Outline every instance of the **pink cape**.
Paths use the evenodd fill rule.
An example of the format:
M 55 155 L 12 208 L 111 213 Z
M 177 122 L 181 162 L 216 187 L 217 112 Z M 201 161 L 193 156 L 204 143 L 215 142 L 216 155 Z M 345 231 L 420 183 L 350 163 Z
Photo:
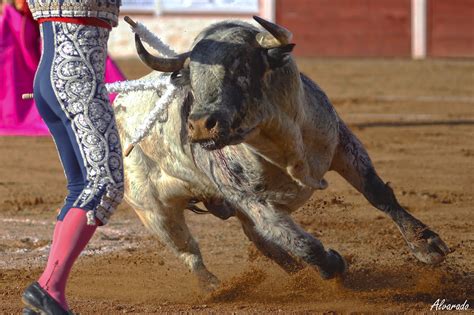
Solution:
M 49 135 L 49 131 L 40 116 L 37 110 L 33 100 L 22 100 L 22 94 L 32 92 L 34 75 L 40 59 L 40 37 L 37 24 L 29 18 L 16 11 L 13 6 L 6 4 L 3 8 L 3 13 L 0 17 L 0 128 L 0 135 L 19 135 L 34 136 Z M 113 61 L 108 56 L 107 60 L 105 81 L 109 83 L 124 80 L 124 76 Z M 111 95 L 111 101 L 115 98 Z

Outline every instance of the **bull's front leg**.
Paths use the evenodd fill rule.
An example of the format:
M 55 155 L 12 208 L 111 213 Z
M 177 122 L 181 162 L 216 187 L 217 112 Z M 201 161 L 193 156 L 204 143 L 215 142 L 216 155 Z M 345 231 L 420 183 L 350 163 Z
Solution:
M 436 264 L 441 262 L 450 251 L 448 247 L 437 234 L 427 227 L 426 225 L 406 211 L 398 202 L 391 188 L 378 176 L 366 151 L 361 143 L 351 131 L 341 121 L 340 126 L 339 144 L 332 164 L 331 169 L 336 171 L 341 175 L 353 186 L 364 195 L 371 204 L 391 217 L 398 227 L 410 250 L 417 259 L 428 264 Z
M 243 224 L 245 233 L 266 256 L 274 260 L 288 272 L 299 270 L 301 266 L 295 258 L 300 259 L 318 269 L 323 279 L 330 279 L 342 274 L 346 271 L 346 263 L 343 257 L 337 251 L 330 249 L 326 250 L 320 241 L 310 234 L 305 231 L 291 219 L 288 213 L 271 205 L 264 202 L 252 201 L 247 200 L 237 215 Z
M 206 291 L 211 291 L 217 288 L 219 281 L 216 276 L 209 271 L 204 264 L 203 259 L 198 244 L 191 234 L 185 221 L 183 210 L 177 209 L 173 209 L 162 206 L 152 210 L 142 210 L 135 208 L 136 213 L 147 228 L 153 233 L 159 236 L 162 242 L 169 248 L 180 258 L 193 274 L 197 276 L 198 281 L 201 288 Z
M 302 264 L 293 257 L 283 248 L 276 242 L 272 239 L 267 239 L 263 233 L 259 233 L 259 227 L 254 224 L 253 221 L 249 220 L 249 217 L 238 212 L 237 211 L 237 216 L 241 222 L 244 232 L 246 235 L 254 244 L 260 252 L 277 263 L 282 268 L 288 273 L 294 273 L 304 268 L 303 264 Z
M 126 191 L 125 198 L 135 211 L 146 228 L 151 232 L 159 237 L 161 241 L 179 257 L 190 270 L 198 278 L 199 284 L 204 290 L 214 290 L 220 282 L 205 266 L 198 244 L 191 234 L 185 221 L 184 209 L 189 201 L 182 181 L 169 175 L 157 167 L 145 154 L 140 146 L 135 148 L 131 155 L 126 160 Z

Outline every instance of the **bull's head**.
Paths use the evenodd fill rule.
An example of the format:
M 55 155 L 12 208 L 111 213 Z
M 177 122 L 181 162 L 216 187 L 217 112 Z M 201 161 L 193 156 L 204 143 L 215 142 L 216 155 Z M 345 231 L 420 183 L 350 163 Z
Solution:
M 140 57 L 148 66 L 157 71 L 171 72 L 176 84 L 189 88 L 193 101 L 187 124 L 190 141 L 199 143 L 208 150 L 218 149 L 230 144 L 236 144 L 245 141 L 246 137 L 261 124 L 270 105 L 266 94 L 270 92 L 265 78 L 271 73 L 286 65 L 290 59 L 289 55 L 294 47 L 290 42 L 292 35 L 287 29 L 257 17 L 253 18 L 269 32 L 263 32 L 247 23 L 235 22 L 224 22 L 216 24 L 206 29 L 197 36 L 191 51 L 171 58 L 156 57 L 148 53 L 136 35 L 137 50 Z

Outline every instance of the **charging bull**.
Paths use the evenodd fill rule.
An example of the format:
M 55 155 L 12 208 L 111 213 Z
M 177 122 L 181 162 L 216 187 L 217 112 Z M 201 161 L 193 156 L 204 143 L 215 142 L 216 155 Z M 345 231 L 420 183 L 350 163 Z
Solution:
M 375 207 L 390 217 L 398 227 L 410 250 L 417 259 L 428 264 L 439 264 L 450 251 L 438 235 L 404 209 L 398 202 L 392 190 L 378 175 L 363 145 L 338 116 L 328 98 L 318 85 L 299 71 L 292 56 L 291 33 L 283 27 L 255 17 L 263 30 L 243 22 L 226 21 L 208 27 L 197 36 L 189 52 L 170 58 L 153 56 L 143 46 L 137 35 L 135 39 L 139 57 L 155 71 L 147 79 L 169 76 L 172 83 L 180 88 L 180 93 L 168 108 L 167 115 L 154 126 L 150 136 L 144 139 L 125 160 L 126 180 L 126 198 L 147 228 L 158 235 L 164 243 L 176 253 L 197 277 L 203 288 L 213 289 L 219 281 L 205 266 L 198 244 L 190 233 L 184 219 L 184 209 L 198 209 L 195 203 L 202 202 L 209 212 L 224 220 L 235 215 L 240 221 L 245 233 L 260 251 L 287 271 L 292 272 L 307 264 L 317 268 L 325 280 L 344 273 L 347 267 L 344 258 L 335 250 L 325 248 L 322 243 L 292 220 L 290 214 L 304 204 L 315 191 L 326 188 L 325 173 L 332 170 L 337 172 L 362 194 Z M 128 143 L 135 130 L 141 125 L 163 91 L 134 92 L 121 95 L 116 99 L 117 119 L 124 144 Z

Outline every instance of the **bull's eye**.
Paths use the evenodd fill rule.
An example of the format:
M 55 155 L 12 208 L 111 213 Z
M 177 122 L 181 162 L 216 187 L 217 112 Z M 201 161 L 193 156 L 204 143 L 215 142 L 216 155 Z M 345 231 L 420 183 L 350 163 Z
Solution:
M 176 80 L 182 78 L 182 76 L 183 76 L 179 70 L 177 71 L 176 71 L 171 74 L 171 78 L 172 80 Z
M 184 86 L 189 84 L 189 71 L 182 69 L 177 71 L 176 71 L 171 74 L 170 79 L 172 84 L 178 86 Z

